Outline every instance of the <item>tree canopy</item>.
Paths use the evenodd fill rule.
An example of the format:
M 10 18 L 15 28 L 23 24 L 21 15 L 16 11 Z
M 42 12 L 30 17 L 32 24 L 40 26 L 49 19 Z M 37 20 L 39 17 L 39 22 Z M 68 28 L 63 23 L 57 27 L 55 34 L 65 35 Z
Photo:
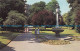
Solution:
M 59 3 L 55 0 L 51 0 L 46 6 L 45 9 L 49 11 L 56 12 L 56 4 L 57 4 Z
M 0 16 L 3 20 L 4 21 L 5 21 L 8 14 L 9 11 L 10 13 L 10 10 L 16 10 L 21 13 L 25 12 L 24 11 L 24 1 L 22 0 L 0 0 Z
M 55 12 L 56 9 L 56 4 L 58 4 L 58 2 L 56 0 L 52 0 L 47 4 L 44 2 L 42 1 L 35 3 L 33 5 L 32 4 L 30 9 L 29 21 L 28 22 L 30 23 L 30 22 L 32 22 L 32 24 L 36 24 L 36 25 L 51 25 L 52 24 L 52 25 L 55 24 L 55 19 L 56 19 L 56 16 L 54 16 L 55 14 L 53 12 Z M 52 20 L 54 21 L 52 22 Z M 45 24 L 44 21 L 45 21 Z M 50 20 L 50 19 L 52 19 Z M 45 18 L 46 18 L 46 19 Z M 30 21 L 31 20 L 31 21 Z M 54 22 L 54 23 L 53 23 Z
M 24 25 L 26 21 L 26 16 L 22 15 L 24 14 L 19 13 L 16 11 L 10 11 L 8 14 L 6 21 L 5 20 L 4 25 Z
M 71 10 L 69 11 L 66 17 L 68 19 L 66 19 L 70 24 L 68 25 L 80 25 L 79 21 L 79 17 L 80 7 L 80 0 L 67 0 L 67 1 L 70 5 Z M 76 28 L 79 29 L 79 27 Z M 65 16 L 64 15 L 64 17 L 65 17 Z
M 34 14 L 34 16 L 32 18 L 32 24 L 37 25 L 53 25 L 54 24 L 55 26 L 55 21 L 56 19 L 54 14 L 53 13 L 46 10 L 43 10 L 39 12 Z
M 44 9 L 46 5 L 45 6 L 45 2 L 41 1 L 40 2 L 34 3 L 31 7 L 30 11 L 32 12 L 36 12 L 40 11 Z

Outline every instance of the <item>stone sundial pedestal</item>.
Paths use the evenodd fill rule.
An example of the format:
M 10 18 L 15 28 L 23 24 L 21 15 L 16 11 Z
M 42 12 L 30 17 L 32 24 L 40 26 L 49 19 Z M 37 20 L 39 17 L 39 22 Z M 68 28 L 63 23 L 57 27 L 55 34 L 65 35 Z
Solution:
M 51 31 L 55 32 L 55 35 L 56 37 L 60 37 L 60 33 L 64 31 L 62 28 L 53 28 L 53 30 Z
M 63 29 L 59 27 L 59 11 L 60 13 L 59 5 L 57 3 L 56 6 L 57 7 L 56 10 L 56 27 L 52 29 L 54 30 L 51 31 L 55 32 L 55 36 L 58 37 L 60 37 L 60 33 L 64 31 Z

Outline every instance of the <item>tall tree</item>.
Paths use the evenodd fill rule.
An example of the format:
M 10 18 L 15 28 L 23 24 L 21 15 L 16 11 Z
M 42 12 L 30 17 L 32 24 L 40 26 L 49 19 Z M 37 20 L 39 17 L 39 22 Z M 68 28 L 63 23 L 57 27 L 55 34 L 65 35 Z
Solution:
M 30 13 L 30 14 L 27 21 L 28 24 L 31 24 L 31 21 L 34 14 L 39 12 L 40 11 L 44 10 L 45 6 L 46 6 L 45 2 L 41 1 L 36 3 L 35 2 L 32 6 L 31 4 Z
M 59 3 L 55 0 L 50 0 L 52 1 L 48 3 L 45 9 L 49 11 L 56 12 L 56 4 L 57 4 Z
M 37 14 L 36 12 L 32 18 L 32 24 L 35 25 L 55 25 L 55 21 L 56 19 L 54 14 L 53 13 L 46 10 L 41 10 L 43 11 L 39 11 Z
M 30 11 L 35 13 L 36 12 L 40 11 L 44 9 L 46 5 L 45 6 L 45 2 L 41 1 L 40 2 L 34 3 L 31 7 Z
M 71 22 L 74 26 L 74 23 L 76 25 L 80 25 L 80 23 L 78 23 L 79 21 L 79 16 L 78 12 L 80 11 L 80 0 L 67 0 L 70 5 L 71 9 L 70 13 L 71 12 L 72 13 L 70 17 L 71 17 Z M 75 20 L 78 19 L 77 21 Z M 79 29 L 78 27 L 77 29 Z
M 63 16 L 63 19 L 66 25 L 73 25 L 72 22 L 73 21 L 75 21 L 71 18 L 73 18 L 72 15 L 72 13 L 71 12 L 67 12 L 69 13 L 65 13 Z
M 3 19 L 1 17 L 0 20 L 0 25 Z
M 0 17 L 4 18 L 3 19 L 3 21 L 7 19 L 6 18 L 9 11 L 10 13 L 10 10 L 16 10 L 21 13 L 25 12 L 24 11 L 24 1 L 22 0 L 0 0 Z
M 16 11 L 10 11 L 8 14 L 6 21 L 5 20 L 4 25 L 24 25 L 26 21 L 27 18 L 25 18 L 27 17 L 23 15 L 25 14 L 22 14 Z

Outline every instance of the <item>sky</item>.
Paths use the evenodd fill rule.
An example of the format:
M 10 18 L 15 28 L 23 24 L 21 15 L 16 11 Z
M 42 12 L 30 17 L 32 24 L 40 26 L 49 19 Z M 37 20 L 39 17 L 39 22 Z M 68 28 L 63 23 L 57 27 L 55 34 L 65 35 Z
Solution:
M 59 4 L 61 12 L 61 16 L 62 15 L 68 12 L 69 11 L 70 11 L 69 5 L 66 0 L 57 0 Z M 40 1 L 44 1 L 44 2 L 48 3 L 52 0 L 27 0 L 27 4 L 30 4 L 31 5 L 35 3 Z

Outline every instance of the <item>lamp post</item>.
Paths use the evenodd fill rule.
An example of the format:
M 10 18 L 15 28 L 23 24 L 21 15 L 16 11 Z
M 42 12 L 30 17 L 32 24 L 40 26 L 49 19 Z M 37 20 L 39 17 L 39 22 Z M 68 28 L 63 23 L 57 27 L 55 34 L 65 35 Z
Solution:
M 25 5 L 24 8 L 25 9 L 24 13 L 28 12 L 25 10 L 27 9 L 26 2 L 28 1 L 24 0 Z
M 59 6 L 60 5 L 56 4 L 56 28 L 59 28 L 59 10 L 60 12 Z
M 28 1 L 24 0 L 25 5 L 24 6 L 25 11 L 24 9 L 25 16 L 27 11 L 27 6 L 26 2 Z M 29 31 L 29 29 L 25 27 L 25 33 Z M 25 24 L 26 26 L 26 21 Z
M 28 1 L 24 0 L 25 3 Z

